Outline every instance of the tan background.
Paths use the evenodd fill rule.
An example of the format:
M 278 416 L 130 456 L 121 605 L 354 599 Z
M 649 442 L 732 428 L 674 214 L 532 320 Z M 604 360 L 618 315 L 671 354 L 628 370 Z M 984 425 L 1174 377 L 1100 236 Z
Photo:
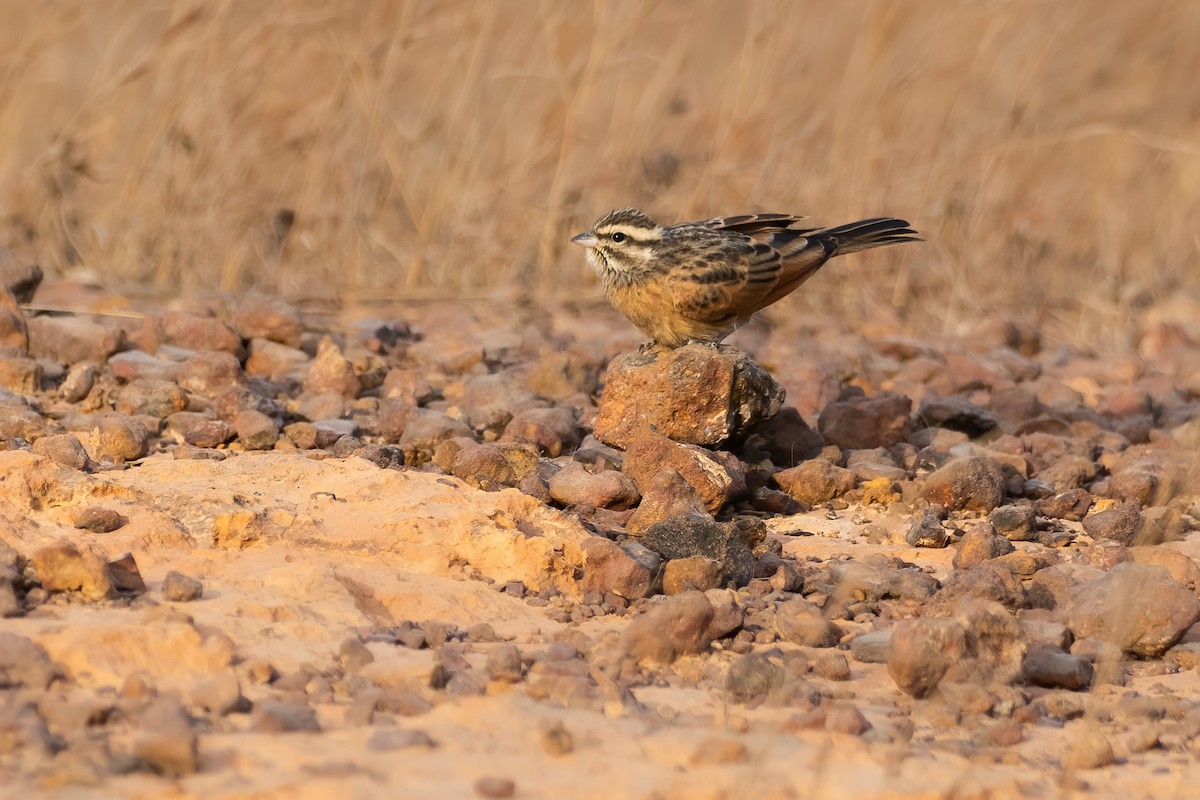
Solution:
M 906 217 L 928 237 L 928 244 L 859 256 L 818 277 L 787 307 L 894 316 L 919 329 L 953 327 L 991 308 L 1099 338 L 1118 335 L 1126 315 L 1197 282 L 1200 237 L 1200 3 L 1111 0 L 1072 2 L 909 0 L 902 2 L 341 2 L 0 0 L 0 244 L 14 260 L 36 259 L 51 275 L 84 265 L 109 284 L 160 292 L 258 287 L 294 298 L 324 292 L 356 297 L 467 296 L 515 288 L 543 300 L 596 296 L 595 282 L 565 238 L 613 206 L 639 204 L 665 222 L 753 210 L 794 211 L 828 224 L 884 213 Z M 283 208 L 296 214 L 289 235 L 276 219 Z

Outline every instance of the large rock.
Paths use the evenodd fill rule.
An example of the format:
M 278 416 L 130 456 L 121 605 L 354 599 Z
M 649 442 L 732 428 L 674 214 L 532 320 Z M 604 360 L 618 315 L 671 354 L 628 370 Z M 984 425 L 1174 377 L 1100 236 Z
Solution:
M 1003 471 L 998 462 L 986 456 L 973 456 L 950 461 L 926 477 L 923 482 L 922 493 L 925 498 L 949 509 L 989 512 L 1003 502 L 1005 482 Z
M 818 419 L 818 430 L 825 441 L 844 449 L 861 450 L 892 446 L 904 440 L 908 432 L 912 401 L 907 397 L 887 394 L 871 398 L 863 396 L 840 398 L 823 409 Z
M 951 618 L 923 618 L 903 620 L 894 625 L 886 656 L 889 674 L 901 690 L 914 697 L 924 697 L 935 691 L 942 681 L 987 685 L 992 683 L 1007 684 L 1020 675 L 1026 648 L 1024 633 L 1016 618 L 998 604 L 979 600 L 964 600 L 957 605 Z
M 776 414 L 783 404 L 784 391 L 765 370 L 743 353 L 731 347 L 690 344 L 676 349 L 621 354 L 612 360 L 605 374 L 605 386 L 594 430 L 596 438 L 615 447 L 625 448 L 639 431 L 652 426 L 662 435 L 680 442 L 714 447 L 739 437 L 752 427 Z
M 753 575 L 754 558 L 750 546 L 741 532 L 734 523 L 714 521 L 711 517 L 697 514 L 688 514 L 653 525 L 638 539 L 641 543 L 667 560 L 686 558 L 697 554 L 721 563 L 723 580 L 741 586 L 749 582 Z
M 1167 569 L 1149 564 L 1122 563 L 1103 575 L 1076 587 L 1064 611 L 1064 620 L 1078 638 L 1093 637 L 1108 641 L 1137 656 L 1147 658 L 1159 657 L 1180 639 L 1183 635 L 1200 617 L 1200 599 L 1184 585 L 1173 579 Z
M 641 494 L 647 494 L 656 475 L 664 469 L 674 469 L 696 492 L 710 513 L 716 513 L 731 497 L 733 481 L 729 473 L 713 454 L 699 447 L 681 444 L 648 429 L 637 430 L 628 442 L 621 472 L 631 478 Z
M 714 617 L 714 609 L 704 593 L 689 591 L 668 598 L 658 603 L 647 612 L 633 620 L 622 635 L 622 646 L 635 660 L 670 664 L 682 655 L 704 652 L 709 646 L 708 628 Z

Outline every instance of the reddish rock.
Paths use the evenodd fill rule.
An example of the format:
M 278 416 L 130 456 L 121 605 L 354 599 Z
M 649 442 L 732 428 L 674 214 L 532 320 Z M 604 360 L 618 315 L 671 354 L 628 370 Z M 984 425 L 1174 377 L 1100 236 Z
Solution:
M 1195 593 L 1172 578 L 1165 568 L 1146 564 L 1123 563 L 1104 574 L 1075 588 L 1062 612 L 1064 620 L 1077 637 L 1095 637 L 1111 642 L 1133 655 L 1145 658 L 1158 658 L 1177 641 L 1200 617 L 1200 602 Z
M 211 399 L 231 388 L 244 386 L 245 380 L 240 364 L 235 356 L 229 353 L 213 351 L 198 353 L 187 360 L 181 368 L 178 379 L 179 386 L 189 392 Z
M 1083 456 L 1068 455 L 1058 459 L 1048 466 L 1037 473 L 1038 478 L 1050 484 L 1056 493 L 1060 493 L 1078 488 L 1091 481 L 1096 477 L 1096 468 L 1091 459 Z
M 114 377 L 122 381 L 128 382 L 140 379 L 164 382 L 175 382 L 178 378 L 182 368 L 179 362 L 156 357 L 140 350 L 128 350 L 116 354 L 108 359 L 108 365 Z
M 1141 507 L 1135 502 L 1124 502 L 1105 510 L 1091 511 L 1083 518 L 1082 522 L 1084 531 L 1095 540 L 1111 540 L 1123 545 L 1131 545 L 1137 532 L 1141 516 Z
M 516 486 L 537 468 L 537 454 L 528 446 L 510 443 L 479 443 L 470 438 L 460 437 L 441 442 L 434 452 L 434 461 L 470 485 L 488 491 L 495 491 L 505 487 Z
M 677 470 L 668 467 L 661 470 L 651 479 L 636 510 L 626 523 L 626 530 L 635 535 L 641 534 L 654 525 L 675 517 L 691 514 L 707 514 L 707 506 L 694 487 L 683 478 Z
M 161 590 L 163 599 L 172 602 L 192 602 L 201 598 L 203 593 L 203 585 L 199 580 L 176 571 L 172 570 L 165 577 L 162 583 Z
M 30 567 L 41 586 L 48 592 L 78 592 L 85 600 L 94 601 L 105 599 L 115 594 L 115 589 L 105 560 L 87 547 L 81 549 L 70 543 L 61 541 L 35 550 L 30 559 Z
M 747 356 L 732 347 L 690 344 L 676 349 L 623 354 L 613 359 L 605 373 L 605 387 L 594 429 L 596 438 L 615 447 L 627 447 L 645 428 L 653 428 L 660 434 L 678 442 L 714 447 L 742 434 L 779 411 L 783 400 L 783 391 L 767 373 Z
M 40 363 L 33 359 L 21 357 L 0 357 L 0 386 L 15 393 L 25 395 L 33 395 L 40 391 L 43 377 L 43 369 Z
M 440 412 L 418 407 L 410 407 L 404 414 L 402 433 L 397 439 L 387 437 L 385 441 L 394 441 L 404 451 L 405 463 L 414 466 L 419 466 L 431 460 L 438 443 L 456 437 L 473 438 L 473 432 L 467 425 Z
M 245 364 L 245 371 L 247 375 L 264 377 L 274 381 L 292 380 L 303 382 L 308 375 L 311 359 L 306 351 L 261 338 L 255 338 L 250 341 L 249 355 Z
M 464 421 L 471 427 L 480 431 L 488 430 L 500 433 L 515 415 L 527 409 L 547 405 L 546 401 L 534 395 L 526 386 L 524 376 L 519 370 L 510 369 L 492 374 L 467 376 L 460 384 L 452 384 L 444 390 L 445 399 L 460 408 Z
M 965 569 L 1002 556 L 1014 552 L 1014 547 L 1005 537 L 998 534 L 989 521 L 973 525 L 961 539 L 952 562 L 954 569 Z
M 552 350 L 541 353 L 533 363 L 527 367 L 526 382 L 530 391 L 540 396 L 561 401 L 579 395 L 588 396 L 593 395 L 598 391 L 601 365 L 592 358 L 577 353 Z
M 1002 469 L 994 459 L 982 455 L 953 459 L 923 479 L 922 486 L 922 495 L 928 500 L 949 509 L 988 512 L 1001 504 L 1006 480 Z
M 1086 689 L 1091 685 L 1094 671 L 1090 662 L 1084 658 L 1064 652 L 1061 649 L 1048 644 L 1041 644 L 1030 648 L 1022 665 L 1022 673 L 1025 680 L 1035 685 L 1050 688 L 1060 688 L 1075 691 Z
M 774 482 L 796 500 L 811 505 L 823 503 L 845 494 L 855 487 L 856 481 L 852 471 L 838 467 L 821 458 L 817 458 L 777 473 L 773 477 Z
M 380 394 L 382 398 L 394 399 L 412 405 L 423 405 L 434 399 L 437 394 L 425 376 L 423 371 L 410 368 L 393 368 L 387 374 L 381 387 Z
M 185 409 L 188 403 L 186 394 L 174 383 L 152 379 L 138 378 L 118 389 L 113 396 L 114 406 L 117 412 L 133 416 L 143 414 L 161 419 Z
M 846 396 L 828 405 L 822 410 L 818 420 L 818 430 L 826 442 L 844 449 L 858 450 L 892 446 L 904 440 L 908 433 L 912 401 L 907 397 L 892 395 L 883 395 L 869 398 L 860 396 Z
M 782 640 L 809 647 L 822 648 L 836 646 L 840 639 L 840 632 L 824 615 L 819 607 L 809 601 L 799 598 L 795 598 L 776 605 L 774 616 L 776 632 Z
M 36 316 L 28 320 L 29 354 L 35 357 L 42 357 L 67 364 L 85 361 L 102 363 L 125 346 L 126 336 L 122 329 L 110 329 L 101 324 L 81 317 L 67 316 Z
M 0 355 L 20 357 L 27 355 L 29 351 L 29 336 L 26 318 L 15 297 L 6 289 L 0 289 Z
M 755 427 L 751 435 L 751 440 L 767 454 L 773 464 L 785 468 L 792 467 L 817 456 L 826 444 L 824 438 L 807 424 L 796 408 L 789 406 L 782 409 L 779 413 Z
M 214 317 L 197 315 L 189 312 L 173 311 L 165 314 L 161 320 L 163 339 L 168 344 L 199 351 L 222 351 L 237 355 L 242 351 L 242 339 L 233 329 Z
M 572 461 L 552 476 L 548 482 L 550 495 L 556 501 L 565 505 L 589 506 L 598 508 L 627 509 L 637 504 L 640 496 L 634 481 L 622 473 L 606 469 L 593 475 L 579 462 Z
M 706 557 L 698 555 L 666 561 L 663 572 L 663 593 L 667 595 L 677 595 L 686 591 L 697 590 L 703 592 L 721 587 L 722 571 L 721 563 Z
M 707 650 L 710 643 L 707 632 L 714 615 L 713 607 L 703 593 L 695 591 L 669 597 L 653 606 L 649 611 L 633 620 L 622 635 L 622 646 L 636 660 L 670 664 L 682 655 L 699 653 Z
M 505 427 L 501 437 L 502 441 L 531 443 L 544 455 L 553 458 L 575 449 L 581 441 L 582 433 L 579 424 L 577 411 L 569 406 L 531 408 L 518 412 Z
M 86 449 L 77 437 L 72 434 L 47 435 L 38 439 L 32 444 L 32 449 L 35 454 L 48 458 L 62 466 L 78 470 L 86 469 L 90 462 Z
M 585 539 L 581 544 L 584 555 L 584 571 L 581 586 L 584 592 L 610 593 L 630 601 L 639 599 L 653 593 L 659 574 L 661 562 L 660 556 L 637 542 L 629 542 L 619 545 L 604 537 L 596 536 Z
M 73 523 L 75 528 L 86 530 L 96 533 L 109 533 L 125 525 L 125 520 L 116 510 L 97 506 L 85 506 L 76 513 Z
M 274 419 L 258 411 L 251 409 L 247 409 L 238 413 L 232 422 L 232 426 L 236 433 L 239 441 L 247 450 L 266 450 L 273 449 L 279 437 L 279 426 Z
M 260 337 L 294 347 L 300 346 L 303 324 L 297 310 L 282 300 L 253 293 L 244 297 L 238 305 L 231 310 L 228 322 L 231 328 L 246 340 Z
M 648 491 L 655 476 L 663 469 L 672 469 L 678 472 L 704 502 L 709 513 L 716 513 L 731 497 L 734 487 L 731 475 L 712 453 L 698 446 L 681 444 L 651 430 L 642 430 L 629 441 L 621 470 L 632 479 L 640 492 Z
M 94 460 L 121 463 L 138 460 L 149 453 L 150 434 L 145 425 L 133 417 L 115 413 L 107 413 L 96 416 L 93 421 L 88 448 Z
M 1092 505 L 1094 499 L 1086 490 L 1079 488 L 1041 499 L 1036 502 L 1035 506 L 1039 515 L 1053 519 L 1063 519 L 1077 522 L 1083 519 Z
M 304 391 L 314 394 L 329 392 L 337 393 L 343 397 L 352 399 L 358 396 L 360 385 L 350 361 L 344 358 L 340 349 L 327 337 L 319 343 L 317 354 L 310 365 L 303 384 Z

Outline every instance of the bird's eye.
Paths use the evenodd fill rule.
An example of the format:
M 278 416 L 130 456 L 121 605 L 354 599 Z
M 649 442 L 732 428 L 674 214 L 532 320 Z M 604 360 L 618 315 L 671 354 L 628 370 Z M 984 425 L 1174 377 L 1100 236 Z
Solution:
M 619 231 L 615 232 L 611 235 L 611 240 L 615 243 L 619 243 L 623 242 L 627 239 L 627 235 L 624 233 Z

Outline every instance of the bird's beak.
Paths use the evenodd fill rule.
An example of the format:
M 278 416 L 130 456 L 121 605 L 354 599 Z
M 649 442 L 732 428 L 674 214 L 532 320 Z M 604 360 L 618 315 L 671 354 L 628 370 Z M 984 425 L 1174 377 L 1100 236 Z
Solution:
M 597 246 L 599 242 L 598 238 L 594 234 L 589 231 L 575 235 L 571 239 L 572 242 L 584 248 L 591 248 Z

